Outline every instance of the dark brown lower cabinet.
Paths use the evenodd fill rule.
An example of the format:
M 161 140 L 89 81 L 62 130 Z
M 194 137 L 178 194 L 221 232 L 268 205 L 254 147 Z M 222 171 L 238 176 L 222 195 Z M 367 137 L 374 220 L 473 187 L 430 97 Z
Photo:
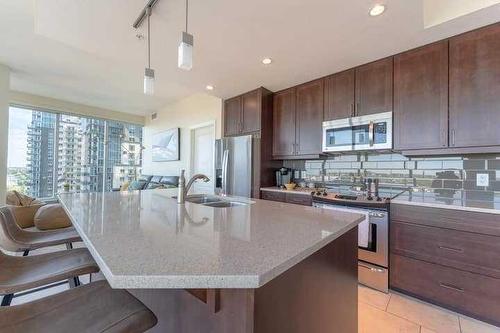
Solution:
M 500 326 L 500 238 L 498 234 L 500 223 L 500 215 L 457 210 L 398 204 L 391 204 L 390 242 L 390 287 L 394 289 L 467 315 Z
M 286 198 L 285 193 L 278 192 L 272 191 L 261 191 L 261 198 L 264 200 L 276 201 L 281 202 L 285 202 L 286 200 Z
M 496 325 L 500 325 L 500 279 L 493 278 L 486 276 L 455 269 L 410 258 L 391 254 L 390 271 L 391 288 L 430 302 Z
M 289 203 L 297 204 L 307 206 L 311 206 L 312 204 L 312 198 L 310 195 L 294 194 L 290 193 L 286 193 L 286 202 Z
M 263 200 L 267 200 L 297 204 L 307 206 L 312 206 L 312 197 L 309 195 L 280 192 L 270 191 L 261 191 L 261 197 Z

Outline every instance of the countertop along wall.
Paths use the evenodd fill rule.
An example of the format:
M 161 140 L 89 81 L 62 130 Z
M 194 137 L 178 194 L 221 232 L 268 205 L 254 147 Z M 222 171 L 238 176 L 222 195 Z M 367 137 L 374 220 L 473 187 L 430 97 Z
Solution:
M 219 98 L 205 94 L 198 94 L 186 98 L 178 102 L 168 105 L 157 112 L 157 118 L 152 120 L 151 115 L 147 116 L 143 136 L 143 143 L 145 147 L 143 154 L 143 162 L 142 173 L 146 175 L 179 175 L 181 169 L 185 169 L 188 174 L 189 172 L 191 148 L 190 139 L 190 128 L 197 125 L 214 121 L 216 126 L 216 139 L 221 138 L 222 100 Z M 157 133 L 176 127 L 180 127 L 180 161 L 162 162 L 152 162 L 152 136 Z

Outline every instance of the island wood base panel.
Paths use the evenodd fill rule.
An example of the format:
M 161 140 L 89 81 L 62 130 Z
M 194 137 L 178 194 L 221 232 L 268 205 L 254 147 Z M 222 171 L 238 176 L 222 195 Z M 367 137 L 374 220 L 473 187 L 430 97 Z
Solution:
M 152 290 L 129 290 L 149 307 L 159 319 L 158 325 L 149 332 L 208 333 L 274 333 L 278 332 L 297 333 L 321 333 L 319 332 L 357 333 L 357 227 L 356 227 L 304 260 L 258 289 L 222 289 L 205 293 L 198 289 L 194 293 L 183 290 L 156 289 Z M 219 306 L 214 306 L 215 301 L 219 302 Z

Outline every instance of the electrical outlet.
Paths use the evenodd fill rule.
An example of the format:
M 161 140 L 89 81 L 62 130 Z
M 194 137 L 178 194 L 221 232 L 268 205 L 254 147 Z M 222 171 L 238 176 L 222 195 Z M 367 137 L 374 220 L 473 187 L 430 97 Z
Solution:
M 482 174 L 478 173 L 476 176 L 476 186 L 485 186 L 485 187 L 489 186 L 489 175 L 487 174 Z

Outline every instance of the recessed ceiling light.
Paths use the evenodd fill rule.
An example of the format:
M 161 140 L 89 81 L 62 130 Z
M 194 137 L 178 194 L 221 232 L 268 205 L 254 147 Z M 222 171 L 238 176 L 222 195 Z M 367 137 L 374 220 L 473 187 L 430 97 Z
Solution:
M 207 90 L 211 91 L 214 90 L 214 86 L 210 85 L 207 85 L 206 87 L 206 91 Z
M 385 5 L 381 4 L 376 4 L 370 9 L 370 13 L 369 11 L 370 16 L 376 16 L 380 15 L 384 12 L 386 8 Z
M 272 63 L 272 59 L 270 58 L 264 58 L 263 60 L 262 58 L 262 63 L 266 65 L 268 65 Z

